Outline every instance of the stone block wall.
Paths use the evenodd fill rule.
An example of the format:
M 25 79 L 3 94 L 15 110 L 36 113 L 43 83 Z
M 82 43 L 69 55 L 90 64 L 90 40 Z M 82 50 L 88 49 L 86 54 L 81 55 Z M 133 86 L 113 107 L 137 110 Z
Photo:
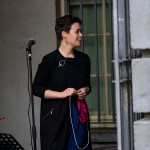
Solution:
M 150 112 L 150 59 L 148 58 L 145 58 L 141 59 L 133 59 L 132 62 L 132 74 L 133 92 L 133 108 L 134 112 L 139 113 L 144 112 L 142 113 L 146 113 Z
M 142 58 L 138 59 L 133 59 L 132 62 L 132 75 L 133 95 L 133 109 L 134 113 L 142 113 L 144 114 L 144 118 L 140 120 L 134 122 L 134 149 L 137 150 L 149 150 L 150 148 L 150 141 L 149 143 L 150 135 L 150 84 L 150 40 L 149 42 L 150 36 L 150 1 L 148 0 L 131 0 L 129 1 L 130 7 L 130 23 L 131 43 L 131 49 L 136 50 L 136 49 L 140 49 L 142 53 Z

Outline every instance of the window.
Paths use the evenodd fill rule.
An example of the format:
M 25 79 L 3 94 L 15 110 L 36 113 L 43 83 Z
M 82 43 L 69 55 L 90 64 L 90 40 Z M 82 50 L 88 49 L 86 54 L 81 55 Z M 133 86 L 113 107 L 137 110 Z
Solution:
M 112 37 L 112 0 L 67 0 L 66 3 L 66 14 L 70 14 L 76 16 L 78 16 L 83 22 L 83 26 L 82 28 L 84 36 L 82 44 L 82 46 L 78 49 L 88 54 L 90 56 L 91 60 L 91 82 L 92 90 L 91 94 L 87 97 L 87 101 L 90 112 L 91 122 L 91 124 L 100 124 L 104 126 L 106 125 L 115 123 L 115 101 L 113 89 L 113 82 L 112 84 L 113 77 L 112 56 L 113 52 Z

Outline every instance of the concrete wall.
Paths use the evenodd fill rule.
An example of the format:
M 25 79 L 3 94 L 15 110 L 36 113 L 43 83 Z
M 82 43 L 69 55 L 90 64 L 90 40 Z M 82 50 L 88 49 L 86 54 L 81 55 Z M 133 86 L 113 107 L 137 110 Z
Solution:
M 5 133 L 12 134 L 21 145 L 27 150 L 31 150 L 30 141 L 30 134 L 28 116 L 28 109 L 29 101 L 27 85 L 27 75 L 26 56 L 26 52 L 25 48 L 28 41 L 31 37 L 35 38 L 37 44 L 32 47 L 32 59 L 33 75 L 34 77 L 37 67 L 38 63 L 40 62 L 42 57 L 47 53 L 55 49 L 56 47 L 56 38 L 54 30 L 55 18 L 55 0 L 0 0 L 0 70 L 1 68 L 0 75 L 0 118 L 5 116 L 5 120 L 0 120 L 0 133 Z M 40 99 L 35 97 L 34 99 L 36 124 L 37 132 L 37 136 L 38 150 L 39 150 L 39 125 L 40 103 Z

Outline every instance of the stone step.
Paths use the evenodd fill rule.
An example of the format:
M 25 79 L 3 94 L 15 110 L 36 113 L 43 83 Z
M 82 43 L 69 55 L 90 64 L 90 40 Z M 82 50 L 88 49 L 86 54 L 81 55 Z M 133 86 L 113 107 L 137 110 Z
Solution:
M 116 129 L 104 129 L 106 130 L 102 129 L 95 129 L 97 130 L 93 129 L 91 131 L 91 139 L 92 143 L 117 143 L 117 133 Z
M 117 150 L 117 143 L 92 143 L 92 150 Z

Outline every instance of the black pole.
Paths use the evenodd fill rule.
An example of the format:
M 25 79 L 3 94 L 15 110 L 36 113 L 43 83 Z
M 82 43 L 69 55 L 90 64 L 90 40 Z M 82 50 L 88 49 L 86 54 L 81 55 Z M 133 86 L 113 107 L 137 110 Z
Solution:
M 33 40 L 29 40 L 29 44 L 28 42 L 26 50 L 27 54 L 28 67 L 29 81 L 29 91 L 30 95 L 29 95 L 32 111 L 32 133 L 33 147 L 34 150 L 37 150 L 36 141 L 36 136 L 37 138 L 36 131 L 35 121 L 34 108 L 34 102 L 33 98 L 32 83 L 32 63 L 31 46 L 35 44 L 35 41 Z

